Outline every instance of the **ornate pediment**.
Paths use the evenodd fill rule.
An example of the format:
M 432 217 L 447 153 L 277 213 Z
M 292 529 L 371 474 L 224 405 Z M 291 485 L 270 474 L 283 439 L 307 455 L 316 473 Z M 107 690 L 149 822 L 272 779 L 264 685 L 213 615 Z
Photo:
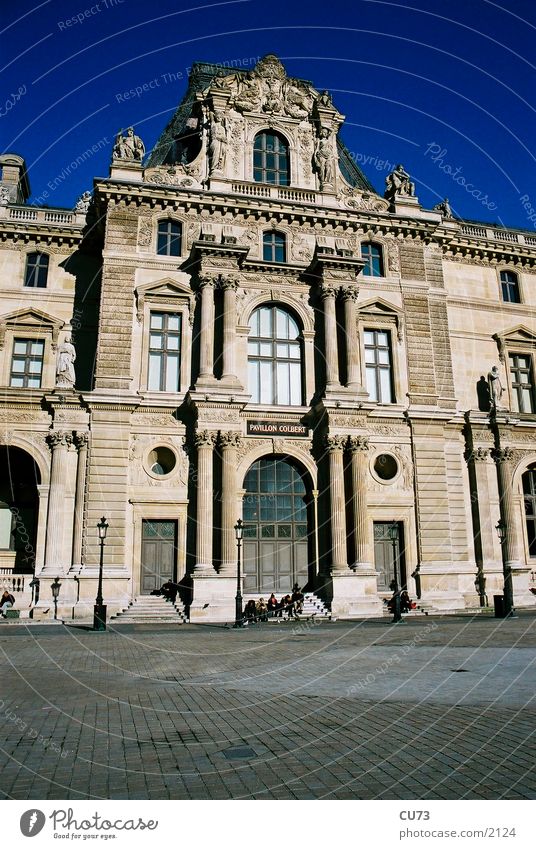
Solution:
M 170 278 L 165 278 L 157 281 L 137 286 L 135 290 L 138 322 L 142 322 L 145 301 L 148 300 L 163 304 L 174 304 L 178 299 L 187 300 L 192 311 L 194 301 L 194 297 L 190 286 L 183 282 L 173 280 Z
M 23 332 L 30 332 L 33 330 L 45 330 L 52 334 L 52 345 L 55 350 L 60 329 L 64 326 L 65 322 L 35 308 L 27 308 L 18 310 L 0 317 L 0 349 L 4 345 L 6 330 L 12 330 Z
M 530 349 L 536 348 L 536 334 L 524 325 L 520 324 L 504 331 L 499 334 L 493 334 L 493 338 L 497 345 L 500 361 L 504 363 L 505 357 L 505 351 L 507 347 L 518 347 Z
M 403 329 L 403 316 L 400 310 L 381 298 L 376 298 L 357 304 L 359 317 L 365 317 L 377 323 L 395 323 L 397 330 L 398 341 L 402 341 Z

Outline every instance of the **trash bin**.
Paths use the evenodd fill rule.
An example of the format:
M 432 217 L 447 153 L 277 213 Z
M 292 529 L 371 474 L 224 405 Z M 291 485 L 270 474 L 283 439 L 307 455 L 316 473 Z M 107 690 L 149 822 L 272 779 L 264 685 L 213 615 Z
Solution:
M 504 595 L 494 595 L 494 612 L 495 618 L 504 618 Z

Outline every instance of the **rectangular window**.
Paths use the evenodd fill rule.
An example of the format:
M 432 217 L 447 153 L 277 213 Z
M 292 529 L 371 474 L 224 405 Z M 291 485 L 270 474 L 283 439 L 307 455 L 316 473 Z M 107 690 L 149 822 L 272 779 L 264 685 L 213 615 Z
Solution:
M 16 339 L 14 341 L 10 380 L 10 386 L 14 387 L 33 388 L 39 388 L 41 383 L 44 353 L 44 340 Z
M 178 392 L 180 388 L 181 321 L 181 315 L 173 313 L 162 313 L 150 312 L 149 351 L 148 389 L 157 391 L 170 392 Z
M 390 333 L 385 331 L 366 329 L 364 335 L 366 382 L 370 400 L 380 403 L 394 403 Z
M 512 410 L 525 413 L 533 413 L 536 411 L 532 360 L 530 355 L 509 354 L 510 366 L 510 374 L 512 393 Z

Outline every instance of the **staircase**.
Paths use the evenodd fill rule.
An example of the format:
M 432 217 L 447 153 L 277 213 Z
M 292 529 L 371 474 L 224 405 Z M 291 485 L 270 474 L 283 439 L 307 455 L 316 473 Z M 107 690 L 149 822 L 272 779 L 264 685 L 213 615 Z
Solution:
M 300 618 L 311 618 L 313 615 L 315 619 L 321 620 L 326 620 L 331 619 L 331 613 L 329 610 L 319 597 L 313 593 L 309 592 L 304 594 L 303 608 L 301 614 L 299 614 Z
M 119 624 L 171 624 L 175 625 L 184 624 L 188 622 L 183 605 L 178 596 L 174 605 L 160 596 L 143 595 L 136 597 L 129 607 L 119 613 L 112 616 L 110 621 Z

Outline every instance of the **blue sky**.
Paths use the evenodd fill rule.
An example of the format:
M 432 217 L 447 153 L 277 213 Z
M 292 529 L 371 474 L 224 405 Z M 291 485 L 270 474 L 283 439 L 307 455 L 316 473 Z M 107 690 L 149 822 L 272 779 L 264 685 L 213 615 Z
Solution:
M 107 176 L 113 138 L 118 129 L 133 124 L 150 150 L 186 90 L 188 69 L 194 61 L 243 62 L 268 53 L 277 53 L 291 75 L 311 80 L 320 89 L 328 88 L 347 120 L 342 132 L 347 147 L 380 193 L 390 167 L 401 161 L 416 182 L 420 202 L 428 208 L 447 195 L 457 216 L 532 229 L 527 203 L 536 208 L 536 60 L 533 48 L 536 34 L 536 5 L 530 0 L 450 0 L 449 4 L 435 0 L 340 0 L 301 2 L 297 0 L 234 0 L 209 4 L 200 0 L 95 0 L 21 0 L 4 3 L 1 25 L 2 91 L 0 98 L 1 149 L 21 154 L 27 160 L 33 200 L 53 206 L 72 207 L 77 197 L 92 184 L 94 176 Z M 97 149 L 81 166 L 69 169 L 70 162 L 94 145 Z M 154 82 L 139 96 L 124 98 L 125 91 Z

